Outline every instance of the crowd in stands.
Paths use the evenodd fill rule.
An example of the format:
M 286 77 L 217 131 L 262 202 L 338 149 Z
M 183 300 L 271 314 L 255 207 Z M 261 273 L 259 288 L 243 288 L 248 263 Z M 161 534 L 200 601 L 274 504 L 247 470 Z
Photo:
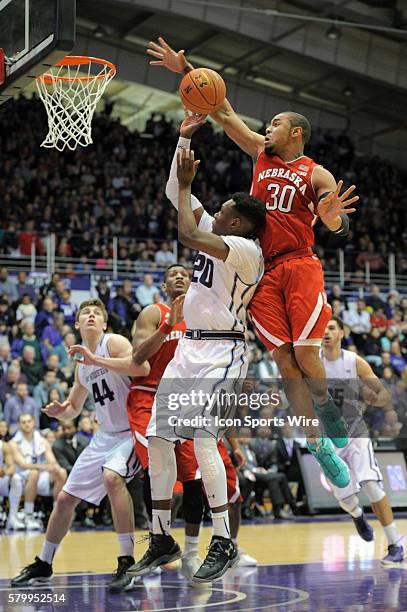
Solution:
M 44 253 L 44 245 L 39 237 L 53 231 L 58 235 L 57 255 L 80 259 L 72 267 L 72 272 L 90 270 L 89 259 L 96 270 L 106 268 L 112 257 L 112 236 L 119 236 L 118 255 L 131 271 L 135 265 L 152 264 L 159 266 L 172 263 L 174 256 L 170 241 L 177 239 L 176 212 L 165 197 L 165 186 L 178 132 L 178 125 L 162 116 L 153 114 L 147 122 L 143 133 L 131 132 L 107 113 L 98 114 L 93 121 L 93 146 L 63 153 L 39 147 L 48 127 L 42 102 L 36 96 L 31 100 L 22 97 L 3 106 L 0 127 L 0 196 L 2 204 L 2 216 L 0 228 L 0 252 L 30 255 L 33 238 L 39 255 Z M 398 274 L 407 270 L 407 174 L 397 167 L 378 158 L 358 155 L 348 135 L 316 131 L 305 151 L 347 184 L 355 183 L 360 197 L 359 211 L 352 216 L 351 235 L 346 243 L 320 227 L 318 231 L 318 250 L 327 271 L 337 267 L 336 256 L 331 254 L 339 245 L 345 248 L 346 270 L 362 270 L 368 261 L 372 272 L 386 272 L 389 252 L 396 254 Z M 200 170 L 194 184 L 194 192 L 210 211 L 214 211 L 232 192 L 250 189 L 252 162 L 222 132 L 214 131 L 208 122 L 194 136 L 194 147 L 201 160 Z M 180 260 L 191 261 L 191 252 L 185 248 L 179 255 Z

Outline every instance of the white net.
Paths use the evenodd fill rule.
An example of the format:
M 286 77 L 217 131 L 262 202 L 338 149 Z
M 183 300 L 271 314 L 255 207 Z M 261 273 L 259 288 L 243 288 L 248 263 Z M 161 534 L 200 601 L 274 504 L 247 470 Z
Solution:
M 48 134 L 40 146 L 53 147 L 62 152 L 66 147 L 74 151 L 77 146 L 86 146 L 92 143 L 91 124 L 96 106 L 107 85 L 114 76 L 116 71 L 114 65 L 109 62 L 95 58 L 86 58 L 69 56 L 62 61 L 62 65 L 54 66 L 47 72 L 36 79 L 39 95 L 45 106 L 48 116 Z

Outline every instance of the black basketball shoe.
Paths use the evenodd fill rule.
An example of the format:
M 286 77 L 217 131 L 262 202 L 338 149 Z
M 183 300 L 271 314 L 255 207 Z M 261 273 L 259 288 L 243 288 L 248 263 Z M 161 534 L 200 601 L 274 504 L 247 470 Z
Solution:
M 33 586 L 37 584 L 45 584 L 49 582 L 52 575 L 53 574 L 52 567 L 49 563 L 43 561 L 37 557 L 35 557 L 35 561 L 21 570 L 20 574 L 11 580 L 11 587 L 20 587 Z
M 219 536 L 213 536 L 209 548 L 208 553 L 203 563 L 199 569 L 195 574 L 193 578 L 193 582 L 211 582 L 223 576 L 228 569 L 235 566 L 238 562 L 239 558 L 238 552 L 231 539 Z
M 127 572 L 128 575 L 133 576 L 139 576 L 147 574 L 161 565 L 166 564 L 181 558 L 182 552 L 179 546 L 174 539 L 170 535 L 156 534 L 149 534 L 149 548 L 140 560 L 131 567 Z
M 110 593 L 119 593 L 128 591 L 133 589 L 136 581 L 135 577 L 127 576 L 126 571 L 136 562 L 132 556 L 118 556 L 118 565 L 117 570 L 113 573 L 112 578 L 108 586 Z

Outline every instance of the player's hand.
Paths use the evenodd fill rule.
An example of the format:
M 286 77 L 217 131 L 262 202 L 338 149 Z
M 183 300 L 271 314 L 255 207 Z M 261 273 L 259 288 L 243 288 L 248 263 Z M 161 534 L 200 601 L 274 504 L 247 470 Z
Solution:
M 68 407 L 69 403 L 66 401 L 62 403 L 56 400 L 46 405 L 41 411 L 46 414 L 50 417 L 57 417 L 63 413 Z
M 318 205 L 318 212 L 321 219 L 325 224 L 328 224 L 334 220 L 339 216 L 343 214 L 350 214 L 356 211 L 356 208 L 348 208 L 353 204 L 359 200 L 359 196 L 350 197 L 356 188 L 354 184 L 340 195 L 340 192 L 343 186 L 343 181 L 340 180 L 335 191 L 331 193 L 321 200 Z
M 200 161 L 194 159 L 194 151 L 192 150 L 181 149 L 178 153 L 177 158 L 177 175 L 179 186 L 185 188 L 191 185 L 197 171 Z
M 158 37 L 158 43 L 152 41 L 148 43 L 147 53 L 151 56 L 158 59 L 154 60 L 150 60 L 149 65 L 160 65 L 165 67 L 169 70 L 176 73 L 182 73 L 188 64 L 184 54 L 184 49 L 177 52 L 170 47 L 162 37 Z
M 245 458 L 242 450 L 239 447 L 234 450 L 233 449 L 233 454 L 237 462 L 237 465 L 236 467 L 239 471 L 245 464 Z
M 176 325 L 182 322 L 184 318 L 183 311 L 183 306 L 185 297 L 185 293 L 176 298 L 173 302 L 171 310 L 168 317 L 168 324 L 172 326 Z
M 72 359 L 74 358 L 76 362 L 85 365 L 95 365 L 95 356 L 86 346 L 80 345 L 73 345 L 69 348 L 68 353 L 69 357 Z M 81 357 L 76 356 L 79 353 Z
M 206 115 L 202 114 L 192 113 L 190 114 L 187 108 L 184 106 L 185 119 L 183 121 L 180 127 L 180 136 L 190 139 L 195 132 L 206 122 Z

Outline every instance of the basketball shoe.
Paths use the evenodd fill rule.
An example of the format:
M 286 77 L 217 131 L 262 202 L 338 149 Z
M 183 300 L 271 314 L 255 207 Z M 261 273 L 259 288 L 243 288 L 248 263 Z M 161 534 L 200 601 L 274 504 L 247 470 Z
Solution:
M 140 560 L 130 567 L 127 573 L 131 576 L 140 576 L 148 573 L 162 565 L 181 558 L 182 552 L 179 546 L 174 539 L 170 535 L 158 534 L 149 534 L 149 548 Z
M 365 515 L 362 513 L 361 517 L 353 518 L 354 523 L 358 533 L 362 539 L 368 542 L 372 541 L 374 538 L 374 532 L 372 528 L 367 521 Z
M 394 544 L 388 546 L 388 554 L 382 559 L 381 564 L 385 566 L 387 565 L 398 564 L 404 561 L 404 553 L 403 546 Z
M 348 443 L 348 427 L 338 408 L 331 397 L 329 395 L 327 400 L 323 405 L 318 405 L 314 402 L 313 404 L 315 413 L 323 424 L 326 434 L 337 448 L 344 448 Z
M 199 583 L 210 582 L 222 577 L 228 569 L 233 567 L 239 562 L 239 554 L 231 539 L 220 536 L 212 536 L 212 538 L 207 555 L 202 565 L 193 577 L 194 581 Z
M 344 488 L 350 484 L 350 473 L 347 465 L 338 455 L 337 457 L 332 441 L 328 438 L 320 438 L 317 443 L 311 444 L 307 444 L 310 451 L 314 456 L 320 465 L 325 475 L 332 484 L 339 488 Z
M 127 570 L 136 562 L 132 556 L 118 556 L 118 565 L 117 570 L 113 573 L 112 578 L 108 586 L 110 593 L 119 593 L 128 591 L 133 589 L 134 585 L 136 581 L 136 577 L 131 577 L 126 574 Z
M 20 574 L 11 580 L 11 587 L 19 587 L 32 586 L 36 584 L 41 584 L 48 583 L 53 573 L 52 566 L 48 563 L 43 561 L 37 557 L 35 557 L 35 561 L 31 564 L 28 565 L 21 570 Z

